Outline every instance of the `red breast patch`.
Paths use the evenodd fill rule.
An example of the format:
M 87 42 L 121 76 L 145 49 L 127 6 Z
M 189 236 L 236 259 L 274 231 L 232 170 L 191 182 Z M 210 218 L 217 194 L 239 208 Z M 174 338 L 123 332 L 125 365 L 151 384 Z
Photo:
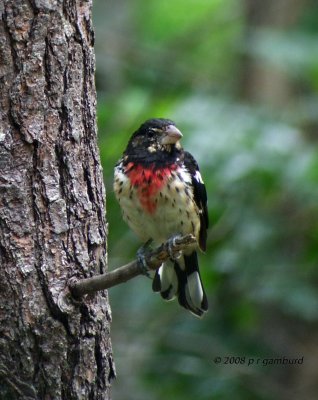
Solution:
M 177 165 L 173 164 L 168 167 L 160 168 L 155 168 L 154 166 L 150 166 L 146 168 L 141 165 L 135 164 L 131 162 L 127 164 L 125 171 L 129 178 L 132 186 L 137 189 L 138 198 L 144 210 L 152 215 L 155 212 L 157 204 L 156 205 L 155 198 L 160 190 L 166 183 L 172 172 L 177 169 Z

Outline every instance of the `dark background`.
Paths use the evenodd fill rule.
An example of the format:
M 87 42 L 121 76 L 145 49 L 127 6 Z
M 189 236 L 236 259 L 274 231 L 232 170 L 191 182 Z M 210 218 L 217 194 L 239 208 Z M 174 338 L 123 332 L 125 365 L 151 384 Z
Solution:
M 148 117 L 164 117 L 173 119 L 184 134 L 183 145 L 198 159 L 208 191 L 210 224 L 207 253 L 200 255 L 201 271 L 210 302 L 210 311 L 203 320 L 196 319 L 173 302 L 167 303 L 151 291 L 151 282 L 142 276 L 109 291 L 113 315 L 112 338 L 118 378 L 114 385 L 114 400 L 200 399 L 316 399 L 318 391 L 318 275 L 317 271 L 318 213 L 318 156 L 317 152 L 318 98 L 318 1 L 292 0 L 172 0 L 94 0 L 96 40 L 99 138 L 107 192 L 107 216 L 109 223 L 109 265 L 114 268 L 132 260 L 140 244 L 122 220 L 112 189 L 113 166 L 123 151 L 131 133 Z M 263 365 L 263 359 L 283 358 L 293 359 L 304 357 L 301 365 Z M 226 356 L 233 357 L 229 364 L 223 364 Z M 216 356 L 222 357 L 220 365 L 214 362 Z M 256 361 L 254 365 L 247 365 L 250 358 Z

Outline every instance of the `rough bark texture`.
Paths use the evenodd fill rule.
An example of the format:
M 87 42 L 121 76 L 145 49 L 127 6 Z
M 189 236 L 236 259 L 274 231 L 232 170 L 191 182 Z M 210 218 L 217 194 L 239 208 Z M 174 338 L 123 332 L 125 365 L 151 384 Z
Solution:
M 109 333 L 110 311 L 106 292 L 88 296 L 78 303 L 72 301 L 68 295 L 67 284 L 70 277 L 87 277 L 104 272 L 106 268 L 106 229 L 103 182 L 96 141 L 95 106 L 93 35 L 91 20 L 91 1 L 79 0 L 0 0 L 1 23 L 0 28 L 0 289 L 0 399 L 110 399 L 110 381 L 114 374 Z

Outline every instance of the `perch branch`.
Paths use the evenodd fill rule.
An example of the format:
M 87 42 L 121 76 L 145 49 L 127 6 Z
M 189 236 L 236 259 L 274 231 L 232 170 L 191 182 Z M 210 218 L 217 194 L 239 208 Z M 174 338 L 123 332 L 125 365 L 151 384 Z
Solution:
M 142 269 L 137 260 L 135 260 L 127 264 L 107 273 L 89 278 L 78 280 L 71 279 L 69 282 L 69 287 L 72 294 L 76 299 L 86 294 L 92 293 L 112 287 L 125 282 L 143 273 Z M 190 234 L 180 237 L 176 237 L 173 243 L 169 240 L 155 249 L 148 252 L 145 256 L 145 260 L 150 270 L 154 270 L 160 267 L 160 265 L 170 257 L 172 251 L 172 254 L 176 254 L 180 251 L 196 243 L 196 238 Z M 169 242 L 170 244 L 170 250 L 169 247 Z

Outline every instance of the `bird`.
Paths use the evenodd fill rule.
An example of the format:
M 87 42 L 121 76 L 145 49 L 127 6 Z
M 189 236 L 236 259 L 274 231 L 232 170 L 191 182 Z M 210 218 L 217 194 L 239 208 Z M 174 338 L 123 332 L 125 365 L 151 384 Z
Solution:
M 196 316 L 201 317 L 208 311 L 208 300 L 203 286 L 198 264 L 197 250 L 206 251 L 207 231 L 209 224 L 207 205 L 207 192 L 196 161 L 190 153 L 184 150 L 180 142 L 183 135 L 172 120 L 163 118 L 153 118 L 147 120 L 133 133 L 123 154 L 115 166 L 114 173 L 114 192 L 120 206 L 123 218 L 131 229 L 143 243 L 153 242 L 159 244 L 166 242 L 170 238 L 180 235 L 193 234 L 197 240 L 196 244 L 182 251 L 179 257 L 172 257 L 157 269 L 153 279 L 152 288 L 154 292 L 159 292 L 165 300 L 171 300 L 177 297 L 179 304 Z

